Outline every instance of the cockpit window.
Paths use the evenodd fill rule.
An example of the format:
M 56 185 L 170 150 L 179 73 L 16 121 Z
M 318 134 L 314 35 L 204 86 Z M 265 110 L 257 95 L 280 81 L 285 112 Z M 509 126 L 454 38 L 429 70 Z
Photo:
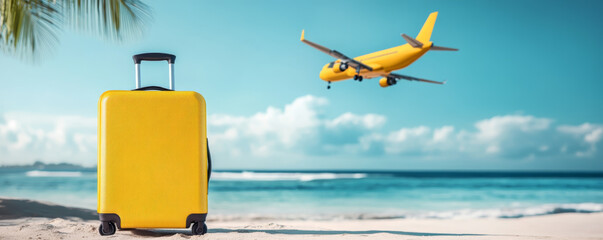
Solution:
M 333 68 L 335 62 L 330 62 L 328 66 L 328 68 Z

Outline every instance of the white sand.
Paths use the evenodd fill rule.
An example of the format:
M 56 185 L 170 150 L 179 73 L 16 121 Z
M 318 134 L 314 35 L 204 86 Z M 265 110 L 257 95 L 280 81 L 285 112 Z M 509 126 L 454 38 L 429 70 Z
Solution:
M 102 237 L 98 233 L 98 224 L 94 211 L 85 209 L 73 208 L 27 200 L 0 198 L 0 239 L 126 239 L 156 237 L 163 239 L 590 239 L 603 239 L 603 213 L 582 214 L 572 213 L 514 219 L 472 219 L 468 220 L 404 219 L 326 221 L 300 221 L 284 220 L 262 221 L 236 221 L 208 222 L 209 233 L 203 236 L 190 236 L 190 230 L 130 230 L 118 231 L 115 235 Z

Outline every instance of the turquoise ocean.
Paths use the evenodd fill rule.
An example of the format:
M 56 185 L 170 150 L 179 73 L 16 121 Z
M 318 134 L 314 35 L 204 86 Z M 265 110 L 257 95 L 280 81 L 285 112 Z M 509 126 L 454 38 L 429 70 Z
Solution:
M 478 218 L 515 218 L 571 212 L 603 212 L 603 173 L 523 172 L 437 172 L 415 171 L 392 172 L 330 171 L 214 171 L 209 186 L 209 220 L 282 219 L 315 219 L 319 220 L 348 219 L 431 218 L 447 219 Z M 0 197 L 25 198 L 96 210 L 97 180 L 96 170 L 18 170 L 0 169 Z

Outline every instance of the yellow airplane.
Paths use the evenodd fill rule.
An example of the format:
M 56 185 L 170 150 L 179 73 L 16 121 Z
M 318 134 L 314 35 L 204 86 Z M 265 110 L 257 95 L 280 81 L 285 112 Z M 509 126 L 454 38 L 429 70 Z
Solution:
M 393 73 L 391 72 L 406 67 L 418 59 L 430 50 L 458 51 L 458 49 L 436 46 L 430 40 L 432 32 L 437 16 L 438 12 L 433 12 L 429 16 L 416 38 L 413 38 L 405 34 L 400 35 L 409 43 L 402 45 L 372 53 L 354 58 L 350 58 L 340 52 L 333 50 L 312 42 L 304 38 L 304 30 L 302 30 L 301 41 L 333 57 L 337 58 L 337 60 L 329 63 L 324 66 L 321 71 L 319 77 L 323 80 L 328 82 L 327 90 L 332 82 L 353 78 L 354 80 L 361 81 L 365 78 L 383 77 L 379 80 L 380 87 L 387 87 L 396 84 L 398 80 L 402 79 L 412 81 L 417 81 L 440 84 L 444 84 L 445 82 L 434 81 Z

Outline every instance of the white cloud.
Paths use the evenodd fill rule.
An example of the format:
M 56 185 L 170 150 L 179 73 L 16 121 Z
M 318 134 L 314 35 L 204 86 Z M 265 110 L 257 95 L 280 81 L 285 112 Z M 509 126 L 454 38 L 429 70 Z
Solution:
M 423 151 L 424 146 L 420 144 L 427 143 L 430 137 L 430 128 L 423 126 L 412 128 L 403 128 L 399 130 L 391 132 L 386 135 L 385 142 L 385 153 L 394 153 L 411 152 L 415 153 L 418 152 Z
M 221 114 L 209 116 L 208 125 L 210 141 L 216 150 L 213 152 L 222 152 L 222 154 L 233 156 L 248 153 L 255 156 L 265 157 L 279 155 L 286 155 L 327 154 L 351 144 L 359 144 L 359 138 L 369 131 L 378 129 L 385 123 L 386 117 L 375 114 L 358 115 L 351 113 L 345 113 L 332 119 L 325 118 L 320 109 L 328 103 L 327 99 L 308 95 L 296 99 L 282 109 L 274 107 L 268 107 L 265 111 L 259 112 L 248 117 L 240 116 L 233 116 Z M 352 151 L 359 151 L 348 147 Z
M 281 109 L 273 107 L 249 117 L 239 116 L 218 115 L 210 117 L 210 131 L 216 145 L 222 145 L 223 154 L 235 153 L 241 155 L 249 154 L 262 157 L 305 156 L 332 154 L 351 156 L 366 155 L 391 155 L 402 156 L 406 155 L 421 158 L 453 158 L 476 159 L 488 158 L 511 159 L 543 159 L 553 157 L 594 156 L 596 152 L 596 145 L 603 136 L 603 130 L 595 125 L 577 126 L 561 126 L 556 132 L 551 119 L 525 115 L 502 115 L 476 121 L 473 129 L 457 129 L 453 126 L 447 125 L 433 128 L 428 126 L 403 127 L 393 131 L 383 131 L 387 117 L 375 114 L 360 115 L 348 112 L 333 118 L 328 118 L 321 114 L 322 108 L 329 104 L 326 99 L 310 96 L 303 96 Z M 576 139 L 568 138 L 563 131 L 572 133 Z M 249 130 L 259 124 L 260 129 Z M 290 119 L 296 120 L 282 124 Z M 267 122 L 271 124 L 260 124 L 259 122 Z
M 327 128 L 336 128 L 344 126 L 359 126 L 366 129 L 375 129 L 381 127 L 385 123 L 386 119 L 384 116 L 373 114 L 367 114 L 363 116 L 356 115 L 348 112 L 343 114 L 340 116 L 332 120 L 326 120 L 325 124 Z
M 476 137 L 481 140 L 491 140 L 501 138 L 505 135 L 519 132 L 528 133 L 540 131 L 548 129 L 552 120 L 544 118 L 536 118 L 532 116 L 512 115 L 506 115 L 504 116 L 496 116 L 489 119 L 482 120 L 476 123 L 475 126 L 479 131 Z
M 584 123 L 584 124 L 577 126 L 563 125 L 558 127 L 557 130 L 560 132 L 568 134 L 575 136 L 582 137 L 586 143 L 595 144 L 599 142 L 603 136 L 603 126 L 590 124 L 591 123 Z
M 488 146 L 487 147 L 485 152 L 487 152 L 485 153 L 495 154 L 500 152 L 500 147 L 497 145 L 490 145 Z
M 499 154 L 510 157 L 522 157 L 541 147 L 544 136 L 548 134 L 552 120 L 545 118 L 538 118 L 533 116 L 519 115 L 505 115 L 503 116 L 497 116 L 479 121 L 475 125 L 477 132 L 465 136 L 462 140 L 469 143 L 473 149 L 484 149 L 484 153 L 491 155 L 495 155 Z
M 585 136 L 584 139 L 587 142 L 592 144 L 596 144 L 600 140 L 602 135 L 603 135 L 603 128 L 599 127 L 590 133 Z
M 86 165 L 90 166 L 96 164 L 96 119 L 87 117 L 75 116 L 56 116 L 39 114 L 23 113 L 5 113 L 0 119 L 0 165 L 15 164 L 30 164 L 37 160 L 52 163 L 65 162 Z
M 448 140 L 448 139 L 452 134 L 454 130 L 454 127 L 452 126 L 444 126 L 442 127 L 434 130 L 433 139 L 434 142 L 442 142 Z
M 363 114 L 348 112 L 333 116 L 324 113 L 329 101 L 324 98 L 309 95 L 298 98 L 283 107 L 268 107 L 264 110 L 248 116 L 240 116 L 225 114 L 208 115 L 208 133 L 212 154 L 223 162 L 232 162 L 230 166 L 236 168 L 236 162 L 255 160 L 244 166 L 268 167 L 272 164 L 295 159 L 317 159 L 332 156 L 338 159 L 365 157 L 377 161 L 382 158 L 399 159 L 437 159 L 446 160 L 457 159 L 487 161 L 491 159 L 545 161 L 552 159 L 594 159 L 602 157 L 599 151 L 603 142 L 603 125 L 589 123 L 553 126 L 553 119 L 524 115 L 502 115 L 476 121 L 472 128 L 462 129 L 451 125 L 437 126 L 392 126 L 385 116 L 373 113 Z M 73 116 L 58 116 L 18 113 L 7 113 L 0 116 L 0 164 L 24 164 L 39 160 L 50 162 L 67 162 L 94 165 L 96 161 L 96 118 Z
M 564 134 L 569 135 L 570 139 L 575 141 L 569 141 L 561 150 L 565 152 L 568 151 L 573 152 L 575 156 L 580 157 L 589 157 L 594 156 L 597 152 L 597 145 L 599 145 L 603 136 L 603 126 L 589 123 L 585 123 L 577 126 L 565 125 L 557 126 L 557 132 Z

